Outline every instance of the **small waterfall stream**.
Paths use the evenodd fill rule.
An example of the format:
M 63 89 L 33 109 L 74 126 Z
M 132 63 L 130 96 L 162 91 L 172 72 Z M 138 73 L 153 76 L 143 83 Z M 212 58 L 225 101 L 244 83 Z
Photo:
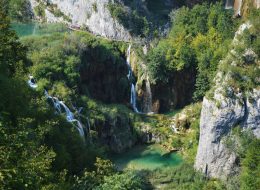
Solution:
M 28 82 L 27 82 L 30 87 L 35 89 L 36 88 L 39 86 L 37 85 L 35 80 L 32 75 L 29 75 L 29 79 Z
M 130 104 L 131 104 L 134 111 L 134 112 L 139 113 L 140 113 L 137 107 L 136 98 L 136 90 L 135 86 L 133 82 L 131 82 L 131 92 L 130 96 L 131 96 L 130 100 Z M 130 44 L 127 51 L 127 61 L 126 61 L 128 68 L 128 74 L 127 76 L 129 80 L 132 80 L 132 70 L 130 62 L 131 50 L 131 44 Z
M 57 112 L 58 113 L 60 114 L 65 113 L 66 115 L 66 120 L 71 123 L 75 124 L 78 131 L 81 137 L 85 138 L 84 128 L 80 120 L 77 119 L 76 120 L 74 115 L 64 102 L 59 100 L 57 97 L 50 96 L 47 91 L 46 89 L 44 93 L 46 97 L 46 98 L 50 100 L 54 107 Z M 34 88 L 34 89 L 38 87 L 34 78 L 32 75 L 29 75 L 28 85 L 32 88 Z M 90 130 L 90 126 L 88 118 L 87 119 L 87 125 L 88 133 Z M 81 110 L 82 109 L 79 109 L 79 113 Z
M 143 111 L 146 113 L 150 114 L 154 113 L 152 111 L 152 95 L 150 83 L 148 75 L 145 82 L 146 90 L 146 91 L 144 99 L 144 106 Z
M 59 100 L 57 97 L 53 97 L 49 95 L 47 91 L 45 89 L 45 95 L 47 99 L 51 100 L 51 103 L 52 101 L 54 107 L 59 114 L 64 113 L 65 111 L 67 121 L 72 123 L 76 123 L 77 130 L 79 131 L 80 136 L 84 137 L 85 136 L 84 131 L 83 125 L 82 124 L 79 120 L 75 119 L 74 115 L 70 110 L 64 103 L 64 102 Z
M 232 9 L 234 5 L 234 0 L 226 0 L 225 7 L 225 9 Z
M 237 16 L 241 16 L 241 9 L 243 2 L 242 0 L 235 0 L 235 5 L 234 3 L 235 11 L 235 15 Z

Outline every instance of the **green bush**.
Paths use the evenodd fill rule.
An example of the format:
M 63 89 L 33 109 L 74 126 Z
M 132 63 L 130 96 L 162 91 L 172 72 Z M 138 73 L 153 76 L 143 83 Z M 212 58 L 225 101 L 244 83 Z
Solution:
M 109 3 L 108 6 L 111 16 L 124 26 L 125 28 L 129 29 L 130 33 L 131 33 L 136 36 L 140 36 L 143 37 L 148 36 L 148 35 L 150 32 L 150 27 L 147 19 L 144 17 L 138 14 L 138 13 L 136 10 L 128 12 L 125 7 L 122 4 L 118 3 Z
M 45 10 L 46 6 L 42 3 L 39 3 L 34 9 L 36 15 L 42 18 L 45 18 Z
M 32 16 L 28 10 L 28 9 L 30 2 L 27 0 L 10 0 L 9 3 L 9 14 L 10 18 L 14 21 L 19 21 L 23 22 L 28 21 L 33 18 L 32 17 Z M 3 3 L 6 4 L 6 2 Z

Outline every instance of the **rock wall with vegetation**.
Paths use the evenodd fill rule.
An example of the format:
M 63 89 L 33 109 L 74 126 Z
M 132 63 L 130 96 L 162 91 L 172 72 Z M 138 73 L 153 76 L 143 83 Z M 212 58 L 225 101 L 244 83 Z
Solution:
M 17 30 L 23 24 L 11 23 L 18 20 L 23 21 L 31 20 L 32 13 L 30 5 L 27 0 L 0 0 L 1 5 L 10 5 L 0 7 L 0 136 L 0 189 L 49 189 L 53 190 L 90 189 L 195 189 L 230 189 L 255 190 L 260 186 L 259 169 L 260 163 L 259 124 L 259 10 L 254 10 L 242 18 L 233 18 L 233 10 L 224 10 L 223 2 L 210 4 L 204 2 L 216 2 L 212 0 L 164 0 L 132 0 L 109 1 L 79 0 L 31 1 L 38 19 L 43 22 L 61 22 L 79 24 L 86 30 L 84 23 L 90 23 L 94 33 L 106 37 L 126 40 L 130 35 L 135 36 L 138 43 L 132 43 L 131 65 L 135 77 L 127 78 L 126 51 L 129 44 L 104 39 L 85 32 L 67 31 L 66 26 L 58 24 L 39 24 L 28 33 L 19 38 L 11 28 Z M 111 161 L 107 160 L 110 154 L 121 153 L 138 143 L 145 144 L 155 143 L 170 152 L 159 157 L 160 159 L 169 158 L 173 151 L 181 155 L 183 160 L 180 166 L 168 169 L 163 167 L 155 170 L 131 170 L 118 171 Z M 130 83 L 135 80 L 139 106 L 142 111 L 149 110 L 146 103 L 151 101 L 152 112 L 167 112 L 163 114 L 148 114 L 134 113 L 129 103 L 130 97 Z M 78 135 L 77 125 L 70 120 L 72 114 L 82 122 L 85 136 Z M 250 27 L 244 27 L 244 33 L 236 33 L 235 42 L 231 43 L 235 32 L 241 23 L 249 20 Z M 60 100 L 57 105 L 44 95 L 45 90 L 52 96 Z M 38 87 L 30 89 L 28 75 L 32 76 Z M 222 180 L 207 177 L 219 177 L 220 173 L 224 176 L 231 175 Z M 62 112 L 55 106 L 65 104 L 71 113 L 62 105 Z M 144 49 L 141 38 L 145 38 L 146 44 Z M 152 100 L 149 92 L 148 80 L 152 94 Z M 172 8 L 178 8 L 183 5 L 187 6 L 172 11 Z
M 88 30 L 94 34 L 99 35 L 104 37 L 118 40 L 129 41 L 131 37 L 128 31 L 124 29 L 122 25 L 117 22 L 117 20 L 113 19 L 108 9 L 108 0 L 79 0 L 75 1 L 69 0 L 64 1 L 56 0 L 49 1 L 39 0 L 30 0 L 32 7 L 33 11 L 35 14 L 36 18 L 50 22 L 64 22 L 75 26 L 80 27 L 84 30 Z
M 86 33 L 77 33 L 73 34 L 58 34 L 50 36 L 23 38 L 23 44 L 29 47 L 28 56 L 32 64 L 30 68 L 30 72 L 37 80 L 38 87 L 36 91 L 43 92 L 45 88 L 53 96 L 57 97 L 65 102 L 71 108 L 76 107 L 80 107 L 84 108 L 80 114 L 89 117 L 91 128 L 94 133 L 94 137 L 105 145 L 108 145 L 108 148 L 116 152 L 121 152 L 132 146 L 136 143 L 136 136 L 134 127 L 135 117 L 125 106 L 106 106 L 104 103 L 110 104 L 115 103 L 129 105 L 130 93 L 130 85 L 127 79 L 127 67 L 125 61 L 125 46 L 120 43 L 111 43 L 106 40 L 99 40 Z
M 233 41 L 231 49 L 225 59 L 220 62 L 218 74 L 215 78 L 215 85 L 204 98 L 202 108 L 200 124 L 200 140 L 196 160 L 195 167 L 210 177 L 224 178 L 228 175 L 236 175 L 242 162 L 242 175 L 244 175 L 243 163 L 241 160 L 250 158 L 242 158 L 240 150 L 246 150 L 244 146 L 250 145 L 250 139 L 260 138 L 260 102 L 259 79 L 260 73 L 259 66 L 259 42 L 257 42 L 259 37 L 259 23 L 257 20 L 259 17 L 259 11 L 252 14 L 250 22 L 245 23 L 240 26 Z M 252 133 L 255 137 L 248 135 L 249 145 L 243 145 L 243 139 L 247 133 Z M 233 131 L 240 131 L 239 134 Z M 252 172 L 258 169 L 254 168 Z
M 226 54 L 227 46 L 233 36 L 233 32 L 235 24 L 232 18 L 232 13 L 225 10 L 221 3 L 209 5 L 205 4 L 200 5 L 196 5 L 192 8 L 184 7 L 172 12 L 171 15 L 172 27 L 168 36 L 160 41 L 148 53 L 147 59 L 148 63 L 148 70 L 152 85 L 154 99 L 157 99 L 161 111 L 166 111 L 173 108 L 183 107 L 193 100 L 197 101 L 202 99 L 208 89 L 209 90 L 219 62 Z

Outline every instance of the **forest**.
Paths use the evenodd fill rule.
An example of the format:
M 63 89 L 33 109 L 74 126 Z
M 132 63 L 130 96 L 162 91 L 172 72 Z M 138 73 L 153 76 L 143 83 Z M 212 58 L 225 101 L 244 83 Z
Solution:
M 232 10 L 225 9 L 222 1 L 176 1 L 176 9 L 169 9 L 158 3 L 149 1 L 148 6 L 152 11 L 149 15 L 135 4 L 128 1 L 109 2 L 107 6 L 112 18 L 118 20 L 138 41 L 131 44 L 127 42 L 108 39 L 94 35 L 88 31 L 69 31 L 64 23 L 32 22 L 40 33 L 36 35 L 25 35 L 15 27 L 30 22 L 33 16 L 27 11 L 29 0 L 1 0 L 0 15 L 0 162 L 0 190 L 21 190 L 25 189 L 60 190 L 106 190 L 171 189 L 182 190 L 187 189 L 220 190 L 257 190 L 260 185 L 260 141 L 249 131 L 244 132 L 237 124 L 224 142 L 228 149 L 236 152 L 239 171 L 225 180 L 206 177 L 204 172 L 193 169 L 199 144 L 202 103 L 204 97 L 212 98 L 215 90 L 215 77 L 219 71 L 226 73 L 231 70 L 233 74 L 227 85 L 241 91 L 243 97 L 248 97 L 247 92 L 259 88 L 260 63 L 246 65 L 244 60 L 240 60 L 238 65 L 229 64 L 235 59 L 224 61 L 233 46 L 232 42 L 240 25 L 249 20 L 253 27 L 243 33 L 240 37 L 246 43 L 234 48 L 238 52 L 251 48 L 259 59 L 260 53 L 260 10 L 252 7 L 245 17 L 234 18 Z M 123 154 L 135 146 L 149 146 L 154 143 L 166 150 L 171 153 L 181 158 L 177 165 L 152 169 L 118 169 L 118 165 L 113 156 Z M 142 90 L 135 91 L 138 111 L 133 110 L 133 92 L 131 85 L 139 85 L 140 89 L 145 86 L 141 76 L 148 76 L 151 84 L 153 99 L 158 98 L 161 102 L 157 113 L 142 113 Z M 158 26 L 166 23 L 170 23 L 167 35 L 161 35 Z M 126 63 L 127 58 L 142 64 L 136 66 L 131 70 Z M 143 51 L 141 43 L 146 40 L 150 43 L 146 55 Z M 36 11 L 40 15 L 45 14 L 43 6 L 49 5 L 40 3 Z M 33 88 L 28 85 L 29 76 L 34 79 L 38 88 Z M 59 16 L 70 22 L 65 14 L 53 8 Z M 173 118 L 178 132 L 175 132 L 170 128 Z M 92 9 L 97 11 L 99 4 L 93 4 Z M 155 139 L 150 141 L 148 133 Z M 152 157 L 159 153 L 151 152 Z M 128 50 L 133 52 L 127 55 Z M 175 98 L 174 102 L 169 98 Z

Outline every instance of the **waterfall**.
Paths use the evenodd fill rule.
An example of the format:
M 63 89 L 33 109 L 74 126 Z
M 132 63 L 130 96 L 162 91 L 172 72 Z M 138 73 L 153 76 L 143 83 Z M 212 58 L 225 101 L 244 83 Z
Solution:
M 131 44 L 130 44 L 127 50 L 127 58 L 126 62 L 128 67 L 128 73 L 127 76 L 129 80 L 131 76 L 132 78 L 132 71 L 130 62 L 131 50 Z
M 136 91 L 134 83 L 131 81 L 131 89 L 130 100 L 130 104 L 131 104 L 134 111 L 134 112 L 139 113 L 140 113 L 137 108 L 136 101 Z M 127 76 L 129 80 L 133 80 L 132 79 L 132 71 L 130 59 L 131 53 L 131 44 L 130 44 L 127 50 L 127 58 L 126 62 L 128 67 L 128 72 Z
M 146 88 L 145 94 L 144 98 L 144 101 L 143 112 L 148 113 L 152 113 L 152 95 L 150 83 L 148 75 L 145 82 Z
M 59 103 L 64 109 L 66 113 L 67 122 L 68 121 L 73 121 L 74 119 L 74 115 L 70 110 L 64 103 L 63 101 L 59 101 Z
M 82 124 L 79 120 L 75 119 L 74 115 L 63 101 L 60 101 L 57 97 L 53 97 L 49 95 L 47 91 L 45 89 L 45 96 L 52 101 L 54 107 L 59 114 L 60 112 L 60 114 L 65 112 L 67 121 L 71 123 L 76 123 L 77 130 L 79 131 L 80 136 L 84 137 L 85 136 L 84 133 L 84 129 Z
M 140 113 L 139 112 L 136 105 L 136 92 L 134 84 L 132 82 L 131 87 L 131 95 L 130 102 L 133 108 L 136 113 Z
M 234 0 L 226 0 L 225 7 L 225 9 L 232 9 L 234 5 Z
M 32 88 L 37 88 L 38 86 L 36 83 L 36 82 L 32 75 L 29 75 L 29 79 L 27 83 L 28 83 L 28 85 Z
M 82 123 L 79 120 L 75 119 L 74 115 L 63 101 L 60 101 L 57 97 L 53 97 L 48 94 L 47 90 L 45 90 L 44 93 L 47 99 L 51 100 L 52 103 L 54 107 L 58 114 L 59 112 L 60 114 L 65 112 L 67 121 L 71 123 L 76 123 L 77 130 L 78 130 L 81 137 L 85 137 L 84 130 Z M 34 89 L 38 87 L 34 78 L 32 75 L 29 75 L 29 79 L 28 82 L 27 82 L 30 87 Z M 90 130 L 89 120 L 88 123 L 88 129 Z

